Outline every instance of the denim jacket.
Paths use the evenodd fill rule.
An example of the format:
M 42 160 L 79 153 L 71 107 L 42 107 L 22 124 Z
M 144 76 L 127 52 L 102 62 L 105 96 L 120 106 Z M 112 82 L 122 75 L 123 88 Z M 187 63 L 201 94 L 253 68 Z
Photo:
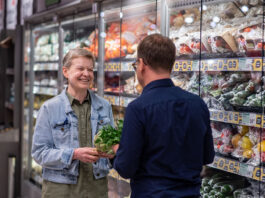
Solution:
M 77 177 L 79 173 L 79 160 L 72 160 L 74 149 L 79 147 L 78 130 L 78 121 L 77 117 L 72 109 L 66 94 L 66 88 L 61 94 L 45 102 L 40 109 L 38 115 L 34 132 L 32 146 L 32 156 L 35 161 L 42 166 L 42 177 L 46 180 L 59 183 L 72 184 L 77 184 Z M 106 100 L 96 95 L 91 91 L 89 91 L 91 102 L 91 116 L 92 140 L 98 131 L 102 126 L 110 124 L 114 127 L 114 123 L 111 106 Z M 93 173 L 96 179 L 98 179 L 106 176 L 111 166 L 108 159 L 100 158 L 98 162 L 93 163 Z

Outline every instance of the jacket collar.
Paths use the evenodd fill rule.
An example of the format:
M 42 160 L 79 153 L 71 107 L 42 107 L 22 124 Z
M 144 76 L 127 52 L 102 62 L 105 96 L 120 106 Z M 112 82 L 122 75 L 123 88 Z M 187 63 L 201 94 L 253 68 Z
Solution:
M 174 85 L 171 79 L 167 78 L 166 79 L 162 79 L 153 81 L 146 85 L 144 88 L 142 93 L 144 94 L 148 92 L 150 90 L 154 88 L 161 87 L 170 87 L 174 86 Z
M 97 110 L 100 109 L 103 105 L 99 98 L 93 91 L 89 90 L 88 89 L 90 96 L 92 109 L 93 108 Z M 65 110 L 66 114 L 71 113 L 69 112 L 73 112 L 73 110 L 71 106 L 70 102 L 66 94 L 66 87 L 61 93 L 59 96 L 62 100 L 64 105 L 65 105 Z

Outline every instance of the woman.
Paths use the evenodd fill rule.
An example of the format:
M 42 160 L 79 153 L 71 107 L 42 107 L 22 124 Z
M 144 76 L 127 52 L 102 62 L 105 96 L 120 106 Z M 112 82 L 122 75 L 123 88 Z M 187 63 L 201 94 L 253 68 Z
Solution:
M 95 63 L 93 55 L 85 49 L 78 48 L 71 50 L 64 56 L 62 69 L 64 77 L 68 80 L 68 86 L 61 94 L 45 102 L 40 109 L 37 119 L 33 137 L 32 152 L 32 158 L 43 167 L 43 175 L 42 198 L 48 198 L 52 197 L 61 198 L 69 197 L 82 198 L 91 197 L 95 198 L 107 197 L 107 176 L 110 165 L 108 158 L 112 157 L 97 152 L 93 145 L 93 139 L 98 130 L 104 126 L 109 124 L 114 126 L 112 111 L 111 106 L 106 100 L 94 94 L 89 88 L 93 82 L 94 78 L 93 70 Z

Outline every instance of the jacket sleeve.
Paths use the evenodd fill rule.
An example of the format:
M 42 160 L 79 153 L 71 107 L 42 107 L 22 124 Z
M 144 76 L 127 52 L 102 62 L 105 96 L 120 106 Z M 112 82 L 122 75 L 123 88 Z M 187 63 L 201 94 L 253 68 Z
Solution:
M 114 160 L 114 169 L 116 169 L 119 174 L 124 178 L 133 178 L 137 171 L 139 167 L 141 157 L 144 144 L 144 127 L 143 123 L 141 119 L 141 114 L 135 108 L 135 106 L 129 105 L 126 110 L 126 112 L 123 129 L 119 148 L 116 154 L 116 156 Z
M 110 103 L 109 106 L 109 113 L 110 123 L 112 127 L 115 127 L 113 114 L 112 109 L 112 107 Z
M 34 132 L 32 145 L 32 149 L 31 153 L 33 158 L 37 163 L 46 168 L 57 170 L 61 170 L 70 168 L 72 161 L 72 160 L 74 149 L 71 148 L 67 149 L 62 149 L 54 148 L 54 143 L 52 133 L 52 128 L 49 120 L 50 116 L 49 111 L 46 105 L 43 105 L 39 111 Z
M 203 163 L 204 165 L 212 163 L 214 159 L 215 154 L 213 142 L 212 132 L 210 124 L 210 118 L 209 111 L 206 105 L 204 105 L 204 110 L 205 110 L 207 114 L 206 115 L 206 121 L 205 121 L 207 129 L 206 128 L 206 132 L 204 140 L 204 156 Z

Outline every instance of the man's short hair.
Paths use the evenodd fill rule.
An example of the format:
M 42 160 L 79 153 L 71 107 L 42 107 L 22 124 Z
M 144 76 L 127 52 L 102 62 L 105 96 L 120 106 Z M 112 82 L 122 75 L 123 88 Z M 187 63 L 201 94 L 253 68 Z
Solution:
M 142 58 L 145 64 L 149 65 L 152 69 L 156 71 L 160 69 L 162 69 L 171 72 L 172 70 L 173 65 L 175 61 L 176 48 L 172 40 L 167 37 L 163 36 L 160 34 L 153 34 L 146 37 L 142 40 L 138 46 L 137 51 L 137 56 L 138 58 Z
M 85 57 L 91 60 L 92 60 L 93 64 L 93 68 L 95 65 L 95 59 L 92 53 L 89 51 L 85 49 L 81 48 L 72 48 L 74 49 L 70 49 L 64 57 L 63 60 L 63 66 L 70 68 L 69 67 L 71 66 L 73 58 L 74 59 L 80 57 Z

